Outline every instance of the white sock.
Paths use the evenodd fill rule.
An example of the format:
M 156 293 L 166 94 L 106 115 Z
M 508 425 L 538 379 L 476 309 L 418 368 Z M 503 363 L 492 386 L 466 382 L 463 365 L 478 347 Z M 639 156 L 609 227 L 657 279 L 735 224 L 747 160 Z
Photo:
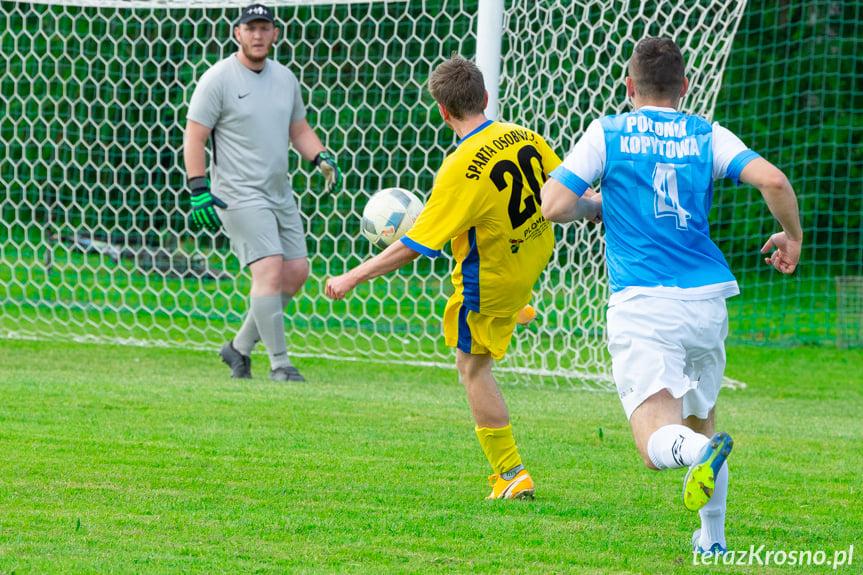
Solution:
M 674 468 L 689 467 L 695 460 L 700 451 L 709 440 L 706 436 L 697 433 L 687 426 L 680 424 L 671 424 L 662 427 L 655 431 L 648 440 L 647 449 L 650 460 L 659 470 Z
M 716 477 L 714 491 L 710 499 L 699 512 L 702 524 L 701 531 L 701 547 L 706 550 L 715 543 L 719 543 L 723 548 L 727 547 L 725 538 L 724 525 L 725 521 L 729 475 L 727 461 L 722 467 Z

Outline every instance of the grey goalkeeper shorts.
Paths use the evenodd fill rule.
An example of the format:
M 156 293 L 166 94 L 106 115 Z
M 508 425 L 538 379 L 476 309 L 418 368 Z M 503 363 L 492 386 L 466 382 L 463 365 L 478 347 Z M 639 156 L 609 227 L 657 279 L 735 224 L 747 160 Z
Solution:
M 242 207 L 231 209 L 219 210 L 219 214 L 231 242 L 232 249 L 238 258 L 243 268 L 256 261 L 268 256 L 279 255 L 286 260 L 305 258 L 308 254 L 303 223 L 294 200 L 278 208 L 259 206 Z

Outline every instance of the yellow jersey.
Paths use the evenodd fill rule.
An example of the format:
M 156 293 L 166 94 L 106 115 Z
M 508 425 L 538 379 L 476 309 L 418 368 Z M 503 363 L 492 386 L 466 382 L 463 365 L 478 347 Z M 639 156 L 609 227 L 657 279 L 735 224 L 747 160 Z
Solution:
M 453 297 L 463 297 L 465 308 L 493 317 L 508 317 L 530 302 L 532 289 L 549 259 L 553 249 L 554 237 L 551 224 L 541 216 L 540 191 L 550 172 L 562 162 L 540 135 L 519 125 L 494 122 L 489 120 L 463 138 L 455 151 L 446 158 L 436 175 L 432 192 L 418 219 L 401 241 L 410 248 L 430 257 L 437 257 L 449 240 L 456 264 L 451 275 L 456 292 Z

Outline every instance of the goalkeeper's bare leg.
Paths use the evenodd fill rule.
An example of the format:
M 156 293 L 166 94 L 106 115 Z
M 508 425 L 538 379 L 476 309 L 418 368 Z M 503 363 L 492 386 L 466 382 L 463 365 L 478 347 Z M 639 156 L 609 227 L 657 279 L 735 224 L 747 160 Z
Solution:
M 535 490 L 534 483 L 523 466 L 513 436 L 507 407 L 491 370 L 493 360 L 490 354 L 469 354 L 457 348 L 456 353 L 456 364 L 467 393 L 467 397 L 476 426 L 476 433 L 494 473 L 489 479 L 492 492 L 487 498 L 492 499 L 533 498 Z

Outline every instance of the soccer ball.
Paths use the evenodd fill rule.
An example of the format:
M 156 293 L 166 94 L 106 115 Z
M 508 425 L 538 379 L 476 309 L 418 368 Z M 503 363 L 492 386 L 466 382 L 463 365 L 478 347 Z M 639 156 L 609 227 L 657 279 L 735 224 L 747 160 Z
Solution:
M 422 201 L 410 191 L 394 187 L 381 190 L 372 195 L 364 208 L 361 223 L 361 232 L 371 243 L 379 248 L 383 249 L 399 239 L 410 229 L 424 207 Z

